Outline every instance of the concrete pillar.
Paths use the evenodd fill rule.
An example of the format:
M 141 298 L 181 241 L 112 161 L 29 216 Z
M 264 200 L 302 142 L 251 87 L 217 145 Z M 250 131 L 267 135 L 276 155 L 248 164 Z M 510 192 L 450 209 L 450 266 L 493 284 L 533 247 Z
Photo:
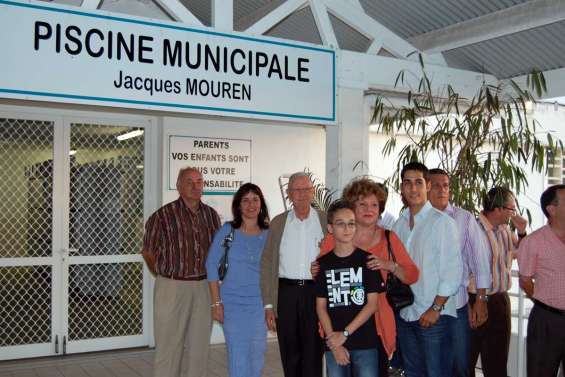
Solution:
M 341 189 L 353 178 L 368 173 L 369 128 L 367 118 L 367 108 L 365 102 L 364 90 L 360 88 L 338 87 L 337 107 L 338 121 L 335 126 L 326 126 L 326 186 L 331 189 L 338 190 L 337 196 L 341 195 Z

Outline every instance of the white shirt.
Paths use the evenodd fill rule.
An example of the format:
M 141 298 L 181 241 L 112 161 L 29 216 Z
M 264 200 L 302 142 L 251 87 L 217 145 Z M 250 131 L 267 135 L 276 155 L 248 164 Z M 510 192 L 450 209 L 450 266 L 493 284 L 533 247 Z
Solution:
M 392 228 L 404 244 L 410 256 L 420 271 L 419 281 L 411 285 L 414 296 L 414 304 L 401 310 L 400 315 L 406 321 L 416 321 L 431 307 L 436 296 L 454 296 L 457 292 L 462 280 L 463 266 L 456 223 L 449 216 L 434 208 L 428 201 L 423 208 L 415 215 L 413 230 L 409 227 L 410 215 L 410 210 L 404 210 Z M 449 297 L 441 314 L 456 317 L 456 297 Z
M 314 209 L 310 209 L 308 217 L 304 220 L 300 220 L 292 209 L 288 213 L 279 249 L 279 277 L 291 279 L 312 279 L 310 271 L 310 265 L 316 258 L 319 253 L 319 245 L 324 236 L 318 216 Z

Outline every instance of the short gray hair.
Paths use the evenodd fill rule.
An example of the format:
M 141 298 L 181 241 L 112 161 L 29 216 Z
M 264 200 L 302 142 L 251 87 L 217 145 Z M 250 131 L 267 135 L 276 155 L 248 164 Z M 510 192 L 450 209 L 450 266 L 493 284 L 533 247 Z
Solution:
M 301 177 L 306 177 L 311 181 L 312 181 L 309 174 L 303 171 L 299 171 L 301 172 L 296 172 L 292 174 L 289 178 L 287 188 L 287 190 L 290 190 L 292 185 L 295 180 Z
M 182 168 L 181 168 L 178 173 L 177 177 L 176 186 L 178 187 L 181 181 L 183 175 L 187 172 L 191 171 L 199 173 L 201 175 L 203 174 L 197 168 L 189 166 L 186 167 Z

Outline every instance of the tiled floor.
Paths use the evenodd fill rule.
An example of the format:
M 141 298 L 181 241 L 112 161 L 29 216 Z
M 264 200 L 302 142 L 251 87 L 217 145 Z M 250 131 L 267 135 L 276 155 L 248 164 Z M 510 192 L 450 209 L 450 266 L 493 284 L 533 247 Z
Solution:
M 116 351 L 58 357 L 0 362 L 0 377 L 152 377 L 153 349 L 136 349 L 130 350 Z M 227 377 L 226 348 L 222 345 L 212 345 L 208 369 L 208 377 Z M 269 341 L 266 356 L 263 377 L 283 377 L 277 341 Z M 482 376 L 481 372 L 477 372 L 477 377 Z
M 0 362 L 0 377 L 152 377 L 153 349 L 136 349 L 129 350 L 106 352 L 58 357 L 20 360 Z M 212 345 L 208 369 L 208 377 L 227 377 L 227 371 L 226 348 L 222 345 Z M 283 377 L 277 341 L 269 341 L 266 355 L 263 377 Z

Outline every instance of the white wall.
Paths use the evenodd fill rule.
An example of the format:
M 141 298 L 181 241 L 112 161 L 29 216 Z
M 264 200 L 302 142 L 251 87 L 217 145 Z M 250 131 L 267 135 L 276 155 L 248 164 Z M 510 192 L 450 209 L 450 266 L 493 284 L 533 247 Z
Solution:
M 306 125 L 258 122 L 243 120 L 209 119 L 191 118 L 172 118 L 166 117 L 164 121 L 163 140 L 163 204 L 178 198 L 177 191 L 167 189 L 168 175 L 168 139 L 170 135 L 248 139 L 252 140 L 251 155 L 252 182 L 260 186 L 265 196 L 271 217 L 283 211 L 284 207 L 278 183 L 278 177 L 283 174 L 301 171 L 307 168 L 323 181 L 325 172 L 325 133 L 323 127 Z M 231 219 L 230 208 L 232 196 L 213 196 L 205 195 L 202 200 L 217 209 L 224 221 Z M 221 327 L 215 324 L 212 334 L 211 343 L 219 343 L 224 341 Z

